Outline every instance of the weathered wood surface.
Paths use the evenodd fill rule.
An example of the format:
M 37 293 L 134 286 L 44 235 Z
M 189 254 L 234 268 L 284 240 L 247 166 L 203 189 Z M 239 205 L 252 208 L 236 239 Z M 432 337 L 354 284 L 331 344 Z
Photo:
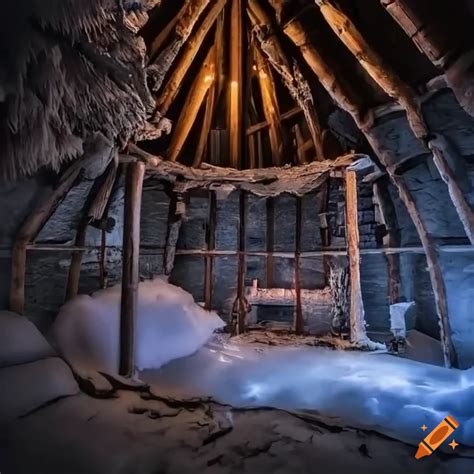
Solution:
M 263 52 L 272 66 L 280 76 L 285 86 L 291 95 L 303 112 L 316 150 L 316 155 L 318 160 L 324 160 L 321 138 L 322 132 L 318 115 L 314 105 L 314 100 L 309 85 L 300 72 L 298 64 L 295 58 L 288 58 L 273 28 L 272 21 L 266 12 L 257 0 L 249 0 L 249 15 L 260 47 Z
M 366 331 L 365 315 L 362 297 L 360 267 L 359 235 L 358 222 L 357 187 L 357 176 L 355 171 L 346 171 L 346 178 L 345 182 L 346 188 L 346 219 L 347 241 L 347 248 L 349 260 L 350 278 L 350 335 L 352 344 L 363 345 L 368 341 Z
M 331 161 L 313 162 L 304 166 L 245 170 L 240 171 L 232 168 L 222 168 L 206 164 L 202 164 L 200 168 L 190 168 L 178 163 L 166 161 L 142 150 L 134 145 L 129 145 L 129 155 L 122 155 L 122 161 L 142 160 L 148 163 L 147 172 L 151 175 L 159 176 L 176 184 L 174 189 L 184 192 L 194 188 L 204 188 L 213 189 L 226 186 L 229 191 L 240 188 L 262 197 L 271 196 L 276 196 L 283 193 L 287 193 L 295 195 L 302 195 L 320 186 L 326 179 L 331 170 L 348 166 L 355 160 L 362 158 L 367 156 L 360 154 L 348 154 Z
M 134 348 L 135 324 L 137 308 L 139 277 L 140 229 L 141 206 L 143 183 L 145 172 L 145 164 L 139 161 L 128 164 L 126 180 L 124 214 L 123 245 L 123 260 L 120 319 L 120 356 L 119 371 L 121 376 L 132 377 L 135 369 L 134 364 Z
M 170 201 L 169 208 L 168 225 L 166 241 L 163 264 L 163 272 L 166 276 L 170 276 L 173 270 L 174 266 L 178 240 L 182 222 L 182 218 L 184 213 L 184 203 L 183 196 L 174 193 Z
M 76 160 L 62 176 L 54 189 L 48 189 L 42 199 L 37 208 L 30 214 L 21 227 L 15 239 L 12 256 L 10 295 L 10 300 L 9 304 L 10 310 L 19 314 L 23 314 L 25 301 L 26 256 L 28 245 L 33 241 L 54 211 L 70 190 L 78 178 L 84 165 L 83 160 Z

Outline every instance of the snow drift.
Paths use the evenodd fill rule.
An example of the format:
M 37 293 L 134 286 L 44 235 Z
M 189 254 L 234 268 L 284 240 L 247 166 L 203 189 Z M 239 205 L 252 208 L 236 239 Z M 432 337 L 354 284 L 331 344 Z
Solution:
M 135 362 L 137 369 L 158 368 L 172 360 L 193 354 L 207 341 L 215 330 L 226 325 L 215 312 L 206 311 L 194 302 L 193 297 L 185 291 L 160 279 L 140 283 L 138 293 L 138 306 L 135 336 Z M 75 298 L 62 307 L 52 329 L 53 338 L 61 355 L 69 362 L 78 373 L 97 371 L 116 374 L 119 366 L 120 306 L 121 286 L 95 292 L 92 296 L 81 295 Z

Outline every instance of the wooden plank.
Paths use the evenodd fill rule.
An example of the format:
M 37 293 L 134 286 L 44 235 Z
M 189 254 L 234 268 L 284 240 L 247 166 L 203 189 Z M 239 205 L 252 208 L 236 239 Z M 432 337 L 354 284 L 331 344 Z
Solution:
M 170 276 L 173 270 L 177 248 L 177 244 L 182 223 L 182 210 L 178 212 L 179 207 L 178 202 L 184 205 L 183 196 L 173 193 L 170 201 L 169 208 L 167 233 L 163 264 L 163 273 L 168 276 Z
M 126 377 L 133 377 L 135 368 L 134 359 L 134 348 L 135 325 L 138 295 L 139 275 L 140 229 L 140 224 L 142 193 L 145 165 L 142 161 L 128 164 L 127 169 L 125 191 L 123 245 L 123 260 L 120 321 L 120 351 L 119 374 Z
M 350 278 L 350 332 L 351 342 L 356 345 L 363 344 L 367 341 L 365 315 L 362 297 L 360 269 L 360 257 L 359 244 L 357 182 L 357 176 L 355 171 L 346 171 L 346 178 L 345 182 L 346 194 L 346 221 L 347 247 L 349 260 Z
M 13 247 L 11 272 L 10 295 L 9 306 L 11 311 L 21 314 L 24 314 L 25 294 L 26 264 L 27 250 L 28 246 L 36 237 L 54 211 L 59 205 L 73 186 L 79 176 L 82 169 L 82 160 L 77 160 L 70 167 L 61 177 L 57 186 L 53 189 L 48 189 L 45 193 L 36 209 L 29 215 L 21 227 L 15 239 Z
M 283 122 L 291 119 L 298 116 L 303 112 L 299 106 L 296 106 L 286 112 L 281 113 L 280 117 L 280 121 Z M 263 121 L 250 126 L 247 129 L 247 135 L 250 136 L 269 127 L 269 123 L 267 121 Z

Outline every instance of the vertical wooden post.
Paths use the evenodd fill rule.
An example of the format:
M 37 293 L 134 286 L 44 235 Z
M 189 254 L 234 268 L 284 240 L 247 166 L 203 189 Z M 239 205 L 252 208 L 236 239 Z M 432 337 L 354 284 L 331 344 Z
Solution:
M 163 263 L 163 273 L 167 276 L 171 275 L 174 267 L 176 253 L 176 249 L 182 222 L 182 216 L 184 212 L 182 209 L 178 209 L 180 203 L 184 206 L 183 196 L 173 192 L 170 202 L 169 208 L 167 233 Z
M 274 240 L 274 198 L 269 196 L 266 200 L 266 220 L 267 224 L 266 241 L 266 248 L 267 252 L 266 263 L 266 285 L 268 289 L 274 287 L 274 277 L 273 273 L 274 269 L 273 262 Z
M 239 204 L 239 243 L 238 264 L 237 297 L 233 309 L 233 314 L 237 316 L 237 319 L 235 327 L 235 332 L 238 334 L 245 332 L 247 309 L 248 305 L 245 296 L 245 276 L 246 270 L 245 266 L 246 262 L 245 253 L 245 240 L 246 236 L 245 229 L 245 204 L 246 196 L 244 191 L 240 189 Z
M 350 270 L 350 335 L 352 344 L 364 344 L 367 340 L 366 328 L 361 286 L 360 265 L 359 237 L 358 220 L 357 189 L 357 178 L 356 171 L 346 170 L 346 222 L 348 253 Z
M 61 177 L 57 186 L 53 189 L 49 189 L 43 197 L 35 211 L 30 214 L 23 224 L 16 237 L 13 249 L 10 292 L 10 300 L 9 304 L 10 310 L 19 314 L 24 314 L 26 269 L 26 261 L 27 247 L 37 236 L 49 218 L 62 201 L 73 186 L 79 176 L 83 165 L 82 160 L 77 160 L 71 166 Z
M 216 196 L 215 191 L 209 191 L 209 214 L 207 232 L 206 241 L 207 239 L 207 247 L 208 251 L 213 251 L 215 248 L 215 231 L 217 215 Z M 205 309 L 210 310 L 212 307 L 213 285 L 213 259 L 212 255 L 206 255 L 205 264 L 205 274 L 204 293 Z
M 120 334 L 120 356 L 119 367 L 120 375 L 128 377 L 133 376 L 134 366 L 134 343 L 135 323 L 137 307 L 139 278 L 140 223 L 143 182 L 145 171 L 145 166 L 143 162 L 138 161 L 128 164 L 127 169 L 125 193 L 124 218 L 123 250 L 122 290 L 121 299 Z
M 302 201 L 299 195 L 296 199 L 296 217 L 295 240 L 295 249 L 294 270 L 296 303 L 295 306 L 295 321 L 294 326 L 296 334 L 302 334 L 304 331 L 304 321 L 302 311 L 301 292 L 300 269 L 301 238 L 302 216 Z
M 230 53 L 230 85 L 229 112 L 229 144 L 230 166 L 237 169 L 242 162 L 243 124 L 243 53 L 242 48 L 244 43 L 243 32 L 243 17 L 242 0 L 231 0 L 231 30 Z

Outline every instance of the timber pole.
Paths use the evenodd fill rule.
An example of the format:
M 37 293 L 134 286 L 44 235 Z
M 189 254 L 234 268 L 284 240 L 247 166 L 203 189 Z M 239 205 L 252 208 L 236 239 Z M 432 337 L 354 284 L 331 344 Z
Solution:
M 123 252 L 122 288 L 121 299 L 120 328 L 120 356 L 119 367 L 120 375 L 132 378 L 134 370 L 134 346 L 135 326 L 138 298 L 139 272 L 140 226 L 141 207 L 144 173 L 145 175 L 145 164 L 140 161 L 129 163 L 127 168 L 125 194 L 124 217 Z
M 346 205 L 346 220 L 347 240 L 350 274 L 350 333 L 351 343 L 357 345 L 363 344 L 367 342 L 366 325 L 361 286 L 359 237 L 358 220 L 357 187 L 357 176 L 355 171 L 347 170 L 345 175 Z

